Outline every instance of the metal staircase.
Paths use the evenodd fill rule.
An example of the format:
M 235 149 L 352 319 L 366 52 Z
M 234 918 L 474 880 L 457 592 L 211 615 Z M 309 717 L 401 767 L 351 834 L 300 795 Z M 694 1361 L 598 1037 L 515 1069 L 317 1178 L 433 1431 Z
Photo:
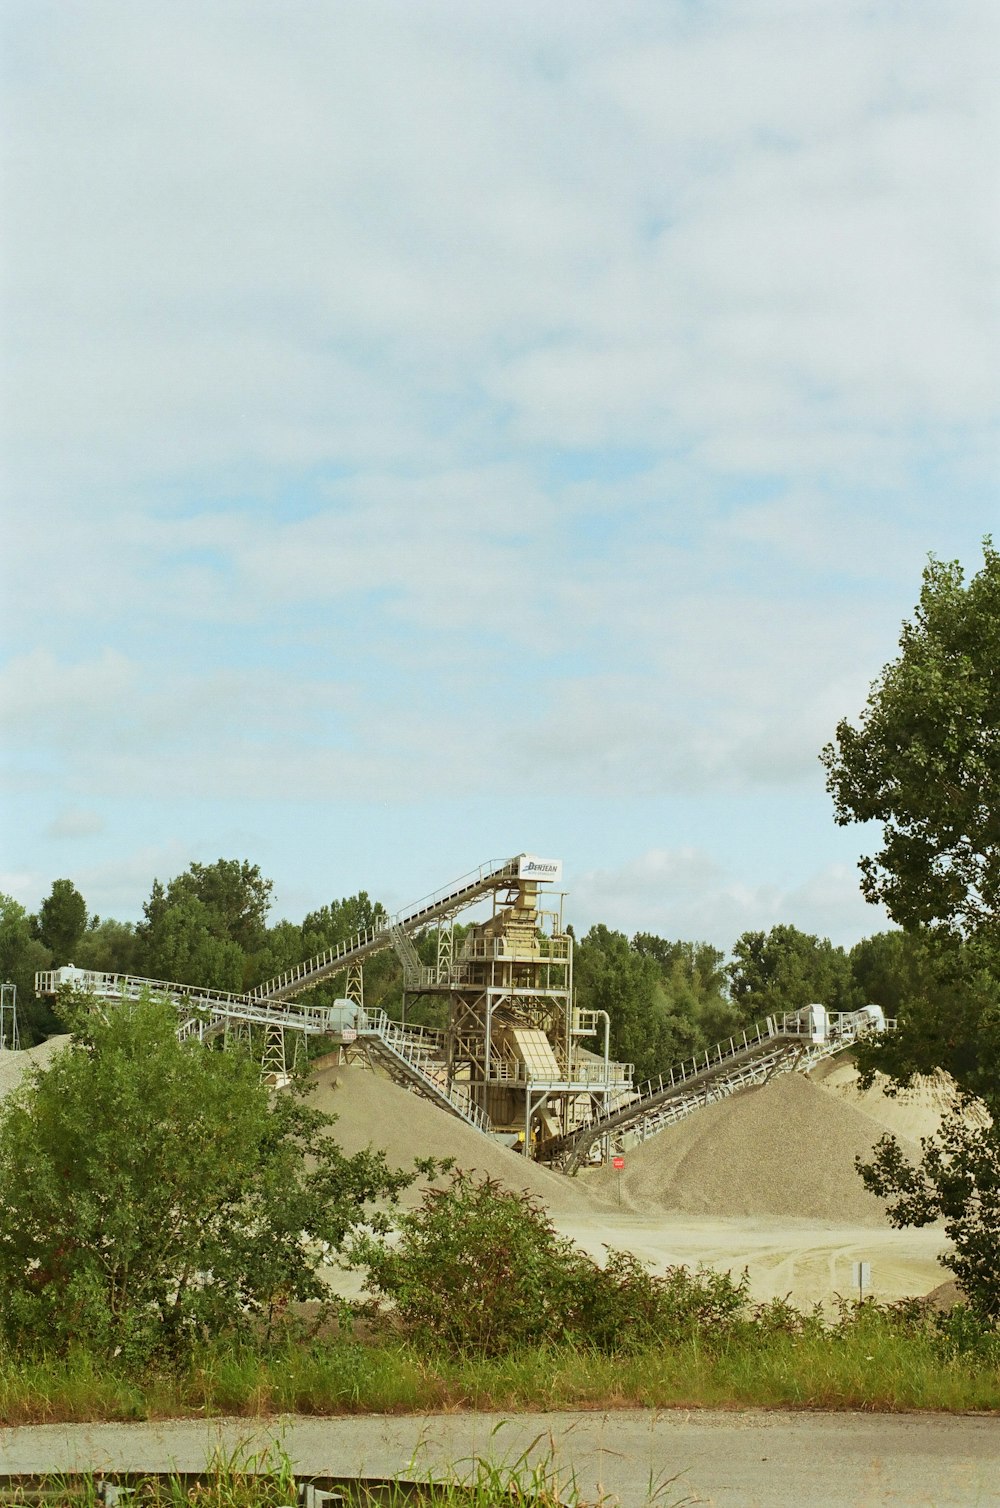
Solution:
M 539 1153 L 572 1174 L 586 1161 L 593 1146 L 605 1136 L 622 1146 L 626 1137 L 642 1141 L 691 1114 L 703 1106 L 764 1082 L 777 1074 L 795 1070 L 804 1072 L 851 1045 L 859 1036 L 876 1029 L 894 1029 L 895 1021 L 875 1022 L 869 1011 L 830 1014 L 822 1040 L 815 1040 L 808 1024 L 807 1010 L 767 1019 L 765 1023 L 684 1063 L 644 1085 L 625 1103 L 619 1102 L 581 1128 L 543 1144 Z
M 488 1117 L 472 1100 L 469 1090 L 459 1082 L 448 1086 L 443 1055 L 443 1034 L 424 1028 L 406 1027 L 390 1019 L 384 1011 L 358 1013 L 355 1027 L 357 1038 L 372 1057 L 380 1061 L 394 1080 L 414 1090 L 481 1132 L 489 1134 L 492 1128 Z
M 405 911 L 297 965 L 251 991 L 251 998 L 259 1001 L 284 999 L 300 993 L 394 943 L 395 937 L 402 937 L 434 921 L 444 920 L 462 910 L 480 897 L 517 878 L 520 855 L 504 861 L 491 861 L 412 905 Z M 409 966 L 423 969 L 413 949 L 416 963 Z

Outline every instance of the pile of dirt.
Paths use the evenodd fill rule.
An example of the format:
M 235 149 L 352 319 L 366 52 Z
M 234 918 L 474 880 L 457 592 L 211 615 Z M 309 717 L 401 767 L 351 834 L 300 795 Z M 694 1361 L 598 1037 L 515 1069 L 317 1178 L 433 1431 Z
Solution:
M 47 1067 L 52 1057 L 71 1040 L 68 1035 L 53 1036 L 37 1046 L 20 1051 L 0 1050 L 0 1100 L 20 1084 L 24 1075 L 31 1066 Z
M 725 1217 L 779 1217 L 871 1225 L 885 1224 L 883 1203 L 865 1190 L 854 1166 L 856 1156 L 868 1157 L 884 1128 L 874 1118 L 796 1073 L 785 1073 L 756 1089 L 747 1090 L 699 1110 L 627 1153 L 622 1182 L 622 1204 L 637 1213 L 677 1212 Z M 604 1167 L 587 1179 L 604 1193 L 616 1188 L 617 1175 Z M 903 1141 L 904 1152 L 913 1157 L 919 1156 L 917 1146 Z
M 315 1077 L 315 1090 L 308 1102 L 338 1119 L 332 1134 L 345 1153 L 352 1154 L 370 1146 L 384 1151 L 391 1167 L 410 1170 L 416 1157 L 453 1158 L 459 1167 L 495 1178 L 507 1188 L 526 1191 L 542 1202 L 554 1216 L 605 1208 L 611 1201 L 608 1195 L 598 1190 L 596 1199 L 581 1183 L 535 1163 L 481 1133 L 449 1113 L 363 1065 L 323 1068 Z M 412 1189 L 402 1202 L 412 1204 L 420 1196 Z
M 871 1087 L 865 1090 L 859 1088 L 857 1070 L 851 1058 L 840 1056 L 825 1064 L 811 1076 L 825 1091 L 851 1107 L 861 1110 L 897 1136 L 915 1141 L 936 1135 L 942 1119 L 955 1105 L 956 1091 L 953 1080 L 943 1072 L 917 1077 L 912 1086 L 893 1095 L 889 1093 L 890 1081 L 878 1073 Z M 985 1125 L 989 1120 L 984 1108 L 972 1108 L 965 1111 L 965 1116 L 973 1125 Z

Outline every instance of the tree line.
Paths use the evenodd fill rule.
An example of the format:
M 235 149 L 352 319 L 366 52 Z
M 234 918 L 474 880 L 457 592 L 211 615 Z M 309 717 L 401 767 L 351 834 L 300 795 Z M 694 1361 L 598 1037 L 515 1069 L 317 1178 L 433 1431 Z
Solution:
M 606 1011 L 611 1021 L 611 1055 L 634 1064 L 638 1078 L 648 1078 L 765 1017 L 818 1001 L 837 1011 L 874 1001 L 895 1017 L 925 986 L 918 947 L 904 932 L 881 933 L 848 950 L 787 924 L 741 934 L 729 955 L 705 942 L 666 939 L 644 931 L 631 936 L 599 923 L 575 940 L 575 995 L 580 1008 Z M 0 896 L 0 976 L 17 984 L 22 1038 L 34 1043 L 61 1028 L 48 1003 L 34 994 L 34 972 L 71 963 L 78 967 L 241 992 L 385 919 L 385 908 L 363 891 L 311 911 L 299 922 L 268 922 L 273 886 L 256 864 L 223 858 L 212 864 L 196 863 L 166 883 L 155 880 L 138 925 L 90 914 L 84 897 L 69 879 L 56 880 L 34 916 L 10 897 Z M 402 1011 L 402 970 L 391 948 L 365 964 L 366 1004 L 398 1019 Z M 443 1026 L 443 1004 L 430 1000 L 411 1006 L 411 1020 Z M 437 939 L 430 929 L 414 939 L 425 962 L 432 963 Z M 316 1001 L 332 999 L 342 980 L 317 986 Z

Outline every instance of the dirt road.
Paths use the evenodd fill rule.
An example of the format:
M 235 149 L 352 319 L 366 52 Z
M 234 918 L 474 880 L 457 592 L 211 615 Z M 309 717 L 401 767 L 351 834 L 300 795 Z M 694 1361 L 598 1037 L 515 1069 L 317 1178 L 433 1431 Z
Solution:
M 0 1461 L 3 1472 L 84 1469 L 201 1469 L 214 1450 L 261 1449 L 276 1441 L 302 1472 L 392 1476 L 415 1458 L 425 1472 L 468 1462 L 476 1455 L 511 1461 L 535 1441 L 534 1456 L 550 1456 L 565 1476 L 572 1470 L 584 1499 L 595 1502 L 602 1491 L 625 1508 L 642 1508 L 659 1487 L 658 1505 L 697 1503 L 730 1508 L 869 1508 L 921 1504 L 929 1508 L 996 1508 L 1000 1503 L 1000 1417 L 742 1412 L 633 1412 L 521 1415 L 466 1414 L 416 1417 L 288 1418 L 123 1425 L 53 1426 L 0 1430 Z

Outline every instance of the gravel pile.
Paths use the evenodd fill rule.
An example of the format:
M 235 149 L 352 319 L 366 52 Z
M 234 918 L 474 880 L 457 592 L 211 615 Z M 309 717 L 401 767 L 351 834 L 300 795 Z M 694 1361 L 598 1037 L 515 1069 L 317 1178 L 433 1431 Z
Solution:
M 0 1099 L 17 1087 L 30 1066 L 35 1065 L 45 1068 L 55 1054 L 70 1041 L 68 1034 L 50 1038 L 37 1046 L 21 1051 L 15 1052 L 8 1049 L 0 1050 Z
M 953 1107 L 956 1088 L 949 1076 L 943 1072 L 917 1077 L 912 1086 L 893 1097 L 885 1093 L 888 1082 L 883 1075 L 878 1075 L 870 1088 L 863 1091 L 858 1087 L 856 1067 L 849 1057 L 843 1055 L 820 1067 L 812 1076 L 824 1090 L 844 1103 L 869 1115 L 885 1128 L 897 1135 L 914 1141 L 935 1135 L 945 1114 Z M 985 1125 L 989 1119 L 985 1109 L 966 1111 L 966 1117 L 972 1124 Z
M 784 1073 L 760 1088 L 748 1090 L 703 1108 L 627 1153 L 621 1188 L 623 1207 L 648 1215 L 670 1211 L 725 1217 L 782 1217 L 877 1225 L 885 1224 L 882 1202 L 865 1191 L 853 1165 L 856 1155 L 867 1157 L 884 1128 L 872 1117 L 797 1073 Z M 605 1193 L 616 1188 L 617 1175 L 605 1167 L 588 1176 L 588 1182 Z M 914 1157 L 919 1149 L 905 1141 L 904 1150 Z
M 348 1155 L 372 1145 L 385 1152 L 390 1166 L 410 1169 L 416 1157 L 454 1158 L 459 1167 L 493 1177 L 510 1189 L 525 1190 L 543 1202 L 553 1215 L 572 1214 L 606 1208 L 611 1204 L 613 1191 L 591 1190 L 580 1180 L 573 1180 L 524 1158 L 417 1095 L 359 1064 L 323 1070 L 316 1076 L 316 1091 L 307 1102 L 338 1118 L 332 1135 Z M 419 1197 L 413 1189 L 403 1202 L 413 1203 Z

